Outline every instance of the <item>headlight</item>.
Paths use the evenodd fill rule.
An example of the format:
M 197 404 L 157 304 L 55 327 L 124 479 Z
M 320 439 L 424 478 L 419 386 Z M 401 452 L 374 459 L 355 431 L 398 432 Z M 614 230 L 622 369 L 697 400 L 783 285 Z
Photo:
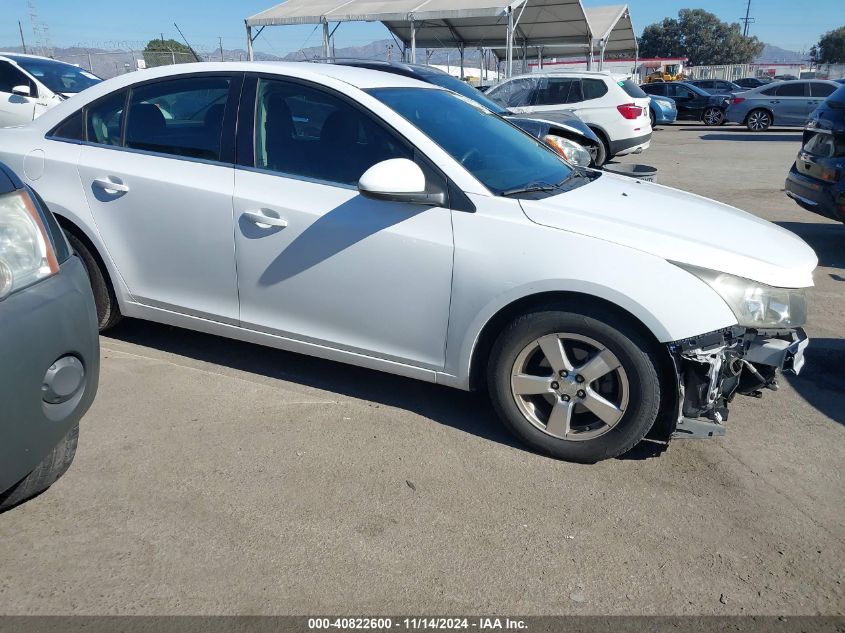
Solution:
M 586 167 L 592 162 L 592 158 L 588 151 L 582 146 L 568 139 L 555 135 L 546 135 L 543 140 L 552 147 L 570 163 L 577 166 Z
M 0 196 L 0 300 L 17 290 L 57 273 L 59 269 L 52 243 L 49 238 L 40 215 L 28 193 L 23 190 Z
M 772 287 L 739 277 L 707 269 L 687 265 L 677 264 L 709 285 L 728 305 L 736 316 L 739 325 L 755 328 L 790 328 L 803 326 L 806 322 L 807 312 L 805 289 L 796 289 Z

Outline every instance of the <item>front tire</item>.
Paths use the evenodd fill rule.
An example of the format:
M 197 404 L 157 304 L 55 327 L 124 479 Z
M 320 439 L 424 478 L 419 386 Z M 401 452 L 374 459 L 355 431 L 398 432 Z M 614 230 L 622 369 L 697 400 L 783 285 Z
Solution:
M 598 309 L 578 313 L 549 309 L 523 315 L 511 323 L 500 335 L 493 348 L 488 367 L 488 385 L 494 407 L 505 425 L 514 435 L 536 450 L 567 461 L 591 463 L 623 454 L 640 442 L 656 421 L 661 400 L 657 358 L 651 341 L 629 322 L 606 310 Z
M 709 107 L 703 112 L 702 119 L 706 126 L 719 126 L 723 124 L 725 120 L 724 112 L 721 108 L 715 107 Z
M 46 490 L 62 476 L 67 472 L 74 458 L 78 443 L 79 427 L 77 424 L 32 472 L 10 489 L 0 494 L 0 512 L 5 511 L 26 501 Z
M 761 109 L 751 111 L 746 120 L 746 125 L 749 131 L 757 132 L 766 130 L 772 125 L 772 118 L 768 111 Z
M 97 312 L 99 331 L 105 331 L 117 324 L 122 319 L 115 294 L 100 263 L 87 246 L 71 232 L 66 230 L 65 234 L 74 250 L 78 255 L 86 268 L 93 292 Z

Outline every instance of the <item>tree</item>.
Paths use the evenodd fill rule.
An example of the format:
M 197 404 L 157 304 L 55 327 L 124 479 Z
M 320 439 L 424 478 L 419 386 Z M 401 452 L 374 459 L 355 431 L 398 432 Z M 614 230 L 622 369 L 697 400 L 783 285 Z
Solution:
M 763 44 L 755 37 L 743 36 L 739 24 L 722 22 L 716 15 L 701 9 L 681 9 L 678 14 L 678 18 L 665 18 L 662 22 L 651 24 L 645 28 L 639 42 L 639 51 L 641 57 L 687 57 L 691 65 L 716 65 L 750 63 L 763 49 Z
M 190 48 L 175 40 L 171 39 L 155 39 L 149 41 L 143 52 L 144 57 L 147 67 L 153 67 L 174 63 L 186 63 L 196 61 Z
M 826 33 L 822 36 L 816 48 L 818 49 L 818 62 L 825 64 L 834 64 L 845 63 L 845 26 L 844 26 Z

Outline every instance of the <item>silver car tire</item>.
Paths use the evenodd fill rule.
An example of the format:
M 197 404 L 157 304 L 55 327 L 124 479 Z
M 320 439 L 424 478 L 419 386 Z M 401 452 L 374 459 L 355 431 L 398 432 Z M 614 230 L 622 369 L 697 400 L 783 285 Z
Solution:
M 640 327 L 604 308 L 598 307 L 579 313 L 551 309 L 530 313 L 517 318 L 499 336 L 493 348 L 488 369 L 488 388 L 494 407 L 505 426 L 518 438 L 536 450 L 566 461 L 591 463 L 625 454 L 643 439 L 657 419 L 661 401 L 660 366 L 654 343 Z
M 765 131 L 771 126 L 772 122 L 771 114 L 767 111 L 762 109 L 757 109 L 750 112 L 746 120 L 746 125 L 749 130 L 755 132 Z

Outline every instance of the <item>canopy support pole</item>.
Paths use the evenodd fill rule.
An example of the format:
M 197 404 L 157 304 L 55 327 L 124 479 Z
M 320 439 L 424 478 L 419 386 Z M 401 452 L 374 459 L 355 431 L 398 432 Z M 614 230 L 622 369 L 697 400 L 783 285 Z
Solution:
M 324 59 L 331 59 L 330 33 L 328 21 L 324 19 L 323 22 L 323 55 Z
M 508 15 L 506 42 L 506 59 L 505 72 L 507 79 L 513 76 L 513 32 L 514 28 L 513 15 L 511 7 L 508 7 L 507 11 Z
M 543 70 L 544 48 L 541 44 L 538 49 L 538 66 L 539 70 Z
M 606 40 L 602 38 L 601 43 L 600 52 L 599 67 L 599 71 L 603 70 L 604 59 L 605 55 L 605 51 L 607 44 Z
M 460 79 L 463 80 L 465 76 L 465 69 L 464 65 L 465 61 L 465 56 L 464 43 L 462 42 L 459 47 L 460 57 Z
M 253 39 L 252 36 L 252 27 L 245 22 L 246 33 L 247 39 L 247 55 L 248 61 L 254 61 Z
M 415 64 L 416 62 L 416 27 L 415 23 L 412 18 L 410 21 L 411 45 L 411 50 L 410 48 L 411 56 L 410 63 Z

